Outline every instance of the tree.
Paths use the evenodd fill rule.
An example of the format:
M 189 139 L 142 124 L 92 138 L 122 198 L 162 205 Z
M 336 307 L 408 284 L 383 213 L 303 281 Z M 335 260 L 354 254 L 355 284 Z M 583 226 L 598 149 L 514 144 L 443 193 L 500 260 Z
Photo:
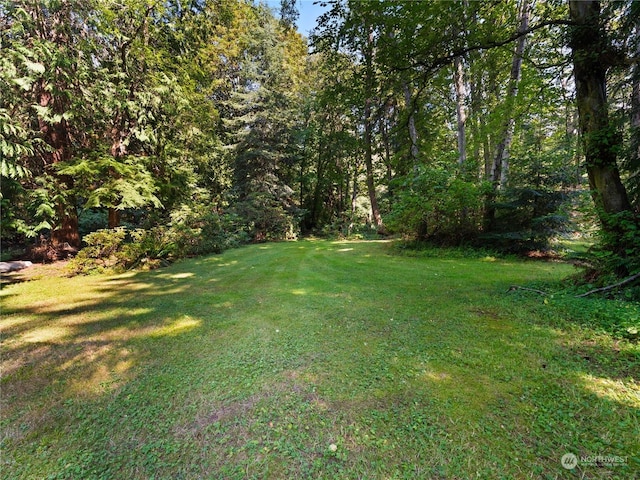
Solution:
M 522 60 L 525 48 L 526 38 L 524 34 L 528 29 L 530 12 L 529 0 L 521 0 L 519 11 L 519 23 L 518 32 L 523 34 L 516 42 L 510 73 L 508 88 L 504 102 L 506 109 L 505 116 L 489 173 L 489 181 L 491 185 L 491 191 L 487 199 L 485 227 L 490 231 L 494 228 L 496 192 L 506 187 L 509 162 L 509 155 L 515 127 L 515 108 L 521 74 Z
M 366 183 L 371 205 L 372 219 L 374 224 L 379 232 L 384 232 L 384 227 L 377 197 L 374 173 L 373 160 L 373 128 L 375 120 L 373 117 L 373 105 L 376 88 L 374 74 L 374 54 L 375 50 L 374 43 L 374 35 L 373 28 L 365 18 L 364 26 L 365 39 L 362 51 L 364 58 L 364 108 L 363 112 L 364 134 L 363 140 L 364 146 L 364 160 L 366 171 Z
M 9 79 L 0 112 L 6 134 L 2 139 L 3 151 L 12 153 L 11 159 L 3 160 L 3 169 L 18 186 L 10 192 L 14 201 L 8 214 L 3 208 L 3 225 L 9 216 L 14 228 L 31 233 L 51 231 L 55 245 L 77 245 L 79 241 L 77 210 L 108 210 L 108 227 L 118 226 L 120 212 L 137 210 L 137 219 L 154 210 L 155 221 L 166 219 L 174 206 L 191 201 L 192 193 L 205 186 L 215 195 L 228 183 L 228 169 L 220 165 L 221 149 L 218 144 L 218 113 L 214 106 L 215 94 L 224 95 L 224 74 L 219 53 L 212 46 L 218 46 L 210 32 L 218 32 L 230 22 L 233 3 L 216 4 L 208 8 L 197 2 L 159 4 L 136 0 L 115 3 L 97 0 L 90 2 L 14 2 L 0 9 L 3 14 L 3 45 L 2 76 Z M 31 207 L 37 198 L 41 205 Z
M 571 18 L 576 24 L 571 30 L 571 43 L 576 85 L 576 98 L 587 170 L 595 204 L 601 215 L 604 228 L 613 228 L 606 216 L 630 210 L 631 206 L 624 186 L 621 181 L 617 163 L 617 153 L 621 139 L 614 124 L 609 120 L 609 109 L 607 99 L 607 85 L 606 78 L 607 70 L 611 67 L 616 53 L 608 43 L 603 30 L 599 1 L 569 1 Z
M 280 5 L 280 21 L 285 29 L 295 29 L 295 24 L 299 16 L 299 13 L 296 7 L 296 0 L 281 0 Z
M 509 114 L 505 122 L 500 141 L 498 145 L 491 171 L 491 181 L 496 184 L 501 188 L 505 188 L 507 181 L 507 174 L 509 163 L 509 150 L 511 145 L 514 132 L 515 122 L 515 115 L 514 111 L 516 98 L 518 94 L 518 89 L 521 76 L 522 61 L 525 49 L 526 40 L 526 36 L 522 35 L 517 41 L 513 57 L 509 80 L 509 84 L 507 94 L 505 101 Z M 528 29 L 530 12 L 529 0 L 521 0 L 519 12 L 520 22 L 518 32 L 523 33 Z
M 571 19 L 575 24 L 571 29 L 571 40 L 572 56 L 576 86 L 576 100 L 583 148 L 591 192 L 602 227 L 615 253 L 623 258 L 627 257 L 629 252 L 637 252 L 638 220 L 634 213 L 625 187 L 621 180 L 617 159 L 622 139 L 616 125 L 610 119 L 607 95 L 607 71 L 621 61 L 621 54 L 609 42 L 604 31 L 600 3 L 594 0 L 586 1 L 569 1 Z M 628 269 L 624 263 L 618 267 L 619 273 L 626 274 Z
M 298 114 L 301 105 L 300 90 L 305 74 L 304 60 L 306 55 L 306 49 L 302 38 L 298 33 L 276 21 L 271 14 L 262 7 L 258 7 L 249 18 L 251 22 L 251 36 L 244 52 L 244 62 L 237 79 L 237 85 L 226 104 L 231 115 L 225 120 L 234 143 L 234 190 L 237 201 L 236 209 L 249 215 L 255 239 L 284 238 L 296 230 L 294 215 L 297 209 L 294 192 L 291 186 L 295 179 L 295 164 L 298 159 L 295 150 L 295 130 L 300 126 Z
M 463 169 L 467 161 L 466 119 L 466 108 L 465 106 L 466 92 L 464 77 L 463 58 L 456 58 L 454 62 L 454 73 L 453 73 L 456 96 L 457 137 L 458 149 L 458 163 Z
M 378 197 L 375 160 L 377 156 L 377 133 L 376 128 L 380 115 L 383 115 L 384 107 L 381 103 L 381 93 L 377 55 L 377 45 L 383 33 L 380 23 L 382 12 L 386 7 L 378 2 L 364 2 L 336 1 L 329 12 L 322 16 L 318 29 L 312 37 L 312 43 L 318 51 L 328 55 L 335 52 L 350 56 L 353 60 L 353 67 L 357 74 L 352 76 L 353 83 L 351 96 L 343 96 L 342 99 L 350 102 L 350 107 L 359 114 L 353 129 L 359 133 L 363 161 L 365 168 L 365 183 L 369 200 L 372 224 L 381 232 L 385 231 Z
M 92 120 L 82 102 L 84 88 L 88 86 L 96 70 L 91 61 L 94 46 L 91 36 L 92 27 L 86 22 L 93 7 L 93 2 L 52 1 L 46 0 L 42 2 L 3 2 L 0 6 L 3 18 L 2 49 L 13 63 L 4 63 L 5 68 L 23 70 L 26 65 L 29 74 L 15 79 L 19 82 L 21 89 L 2 102 L 16 114 L 20 122 L 22 138 L 35 148 L 24 150 L 12 163 L 18 163 L 32 172 L 39 184 L 32 187 L 48 189 L 49 199 L 40 210 L 50 209 L 51 240 L 57 249 L 63 246 L 80 247 L 76 202 L 73 195 L 74 179 L 56 172 L 56 166 L 71 159 L 85 141 L 84 132 L 91 127 Z

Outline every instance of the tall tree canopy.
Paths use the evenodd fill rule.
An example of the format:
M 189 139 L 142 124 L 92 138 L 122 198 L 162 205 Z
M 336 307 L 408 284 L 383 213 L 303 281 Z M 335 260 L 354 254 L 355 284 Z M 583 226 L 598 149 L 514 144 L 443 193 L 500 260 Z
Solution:
M 506 0 L 502 2 L 330 1 L 308 43 L 295 29 L 297 2 L 282 0 L 277 12 L 258 2 L 239 0 L 145 1 L 1 0 L 0 119 L 3 238 L 21 243 L 35 237 L 49 238 L 54 246 L 80 246 L 81 236 L 99 227 L 164 228 L 202 232 L 207 221 L 255 240 L 294 237 L 299 230 L 349 233 L 365 223 L 380 233 L 396 233 L 448 243 L 479 242 L 515 249 L 537 248 L 552 236 L 569 230 L 572 213 L 588 193 L 610 267 L 622 275 L 640 270 L 638 153 L 640 116 L 638 3 L 628 2 Z

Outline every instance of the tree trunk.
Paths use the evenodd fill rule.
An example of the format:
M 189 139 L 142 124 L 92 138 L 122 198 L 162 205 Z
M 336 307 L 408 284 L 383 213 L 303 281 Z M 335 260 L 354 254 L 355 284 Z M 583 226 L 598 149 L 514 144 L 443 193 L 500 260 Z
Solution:
M 515 101 L 517 96 L 521 72 L 522 58 L 526 42 L 526 35 L 521 35 L 518 40 L 514 52 L 507 95 L 505 102 L 505 113 L 507 117 L 496 148 L 495 154 L 489 168 L 489 180 L 492 186 L 491 191 L 487 194 L 484 221 L 485 229 L 491 232 L 495 227 L 495 218 L 496 210 L 494 206 L 498 191 L 505 188 L 508 180 L 509 156 L 515 125 Z M 530 11 L 529 0 L 521 0 L 519 16 L 520 22 L 518 32 L 527 32 Z
M 464 82 L 463 65 L 463 61 L 459 56 L 454 61 L 454 83 L 456 94 L 457 131 L 458 157 L 458 163 L 461 168 L 466 164 L 467 157 L 466 150 L 466 136 L 465 132 L 466 116 L 465 102 L 466 94 L 466 90 Z
M 114 158 L 119 161 L 127 154 L 127 148 L 125 142 L 126 135 L 124 132 L 124 128 L 125 120 L 124 122 L 124 116 L 121 124 L 121 128 L 114 128 L 112 133 L 114 138 L 111 147 L 110 152 Z M 120 211 L 115 208 L 116 207 L 112 205 L 108 207 L 108 228 L 112 229 L 120 226 Z M 112 168 L 108 175 L 113 178 L 118 178 L 119 176 Z
M 379 232 L 385 231 L 377 199 L 375 184 L 373 164 L 373 128 L 372 107 L 374 92 L 373 63 L 373 33 L 370 27 L 366 25 L 366 30 L 368 31 L 367 42 L 364 53 L 365 59 L 365 94 L 366 96 L 364 110 L 364 145 L 365 153 L 364 157 L 366 172 L 366 183 L 371 206 L 372 220 Z
M 598 1 L 590 0 L 571 0 L 569 4 L 571 20 L 577 24 L 571 31 L 571 43 L 580 131 L 592 195 L 603 229 L 615 234 L 619 229 L 619 225 L 614 225 L 610 220 L 611 215 L 631 210 L 631 206 L 624 186 L 621 181 L 617 161 L 617 152 L 621 139 L 615 126 L 609 119 L 606 89 L 606 72 L 608 67 L 605 58 L 608 46 L 601 27 L 600 6 Z
M 500 141 L 497 148 L 491 172 L 491 181 L 496 189 L 504 189 L 506 185 L 508 176 L 509 160 L 510 149 L 513 137 L 515 124 L 515 100 L 517 96 L 521 74 L 522 59 L 526 42 L 526 35 L 522 35 L 517 42 L 513 57 L 509 84 L 506 101 L 506 113 L 508 117 L 505 122 Z M 525 32 L 528 27 L 530 11 L 529 0 L 522 0 L 520 11 L 520 19 L 519 32 Z
M 68 195 L 60 195 L 55 208 L 57 216 L 57 223 L 51 233 L 51 240 L 53 248 L 59 252 L 68 247 L 79 248 L 81 243 L 78 225 L 78 219 L 75 196 L 67 193 L 74 188 L 73 178 L 69 176 L 55 175 L 59 183 L 58 187 Z M 70 43 L 68 31 L 60 26 L 67 24 L 72 15 L 70 2 L 61 2 L 45 14 L 45 7 L 34 1 L 32 5 L 27 4 L 25 8 L 32 18 L 36 26 L 36 34 L 39 39 L 46 42 L 51 42 L 62 50 Z M 43 154 L 43 161 L 45 168 L 71 159 L 73 148 L 70 131 L 70 127 L 65 118 L 55 122 L 46 121 L 39 117 L 38 121 L 42 139 L 51 149 Z M 36 100 L 40 106 L 49 108 L 54 115 L 64 115 L 66 108 L 62 96 L 53 97 L 51 87 L 46 80 L 42 79 L 37 83 L 36 92 Z M 65 70 L 66 75 L 73 73 L 73 67 L 71 71 Z M 66 84 L 59 89 L 64 90 L 70 85 Z M 56 67 L 63 69 L 67 67 Z
M 372 220 L 377 229 L 381 231 L 384 227 L 377 199 L 375 184 L 373 165 L 372 124 L 371 115 L 371 99 L 367 98 L 365 102 L 365 131 L 364 135 L 365 151 L 365 156 L 364 156 L 366 172 L 366 183 L 371 206 Z
M 632 110 L 631 114 L 632 144 L 632 155 L 635 161 L 640 160 L 640 65 L 637 64 L 632 87 L 632 98 L 631 102 Z M 640 52 L 638 52 L 639 56 Z
M 74 248 L 79 248 L 81 243 L 80 239 L 78 217 L 75 205 L 66 205 L 59 202 L 56 208 L 59 220 L 59 224 L 52 232 L 52 246 L 59 252 L 68 246 Z
M 411 90 L 408 83 L 404 80 L 403 84 L 403 88 L 405 99 L 405 106 L 409 113 L 408 123 L 409 137 L 411 143 L 410 150 L 410 155 L 411 165 L 414 170 L 417 168 L 419 155 L 418 139 L 418 135 L 415 120 L 415 114 L 414 110 Z
M 112 207 L 111 206 L 108 210 L 108 228 L 112 229 L 120 226 L 120 211 Z
M 320 144 L 319 146 L 316 167 L 316 182 L 311 200 L 310 223 L 310 228 L 315 228 L 319 225 L 321 216 L 323 212 L 323 206 L 326 204 L 323 197 L 325 185 L 325 161 L 323 157 L 324 150 Z
M 359 174 L 358 169 L 359 169 L 357 163 L 354 168 L 353 177 L 353 183 L 351 191 L 351 200 L 350 204 L 351 218 L 354 219 L 357 211 L 357 207 L 358 185 L 358 178 Z
M 640 62 L 637 61 L 633 69 L 632 78 L 631 115 L 631 155 L 633 164 L 639 165 L 640 159 Z M 640 59 L 640 18 L 636 18 L 635 34 L 636 38 L 636 57 Z M 636 171 L 633 176 L 639 175 L 640 173 Z
M 392 106 L 391 102 L 386 102 L 384 110 L 384 115 L 381 116 L 379 120 L 379 125 L 384 147 L 384 161 L 386 169 L 387 184 L 390 185 L 393 178 L 393 170 L 391 160 L 391 142 L 389 133 L 390 113 L 392 110 Z M 392 195 L 391 189 L 389 189 L 389 194 Z
M 54 249 L 60 250 L 68 246 L 79 249 L 81 243 L 78 225 L 78 218 L 74 195 L 71 195 L 63 200 L 59 200 L 56 205 L 57 223 L 51 233 L 51 241 Z M 44 142 L 51 147 L 51 151 L 44 154 L 44 161 L 47 166 L 70 160 L 72 153 L 71 138 L 66 120 L 64 118 L 57 122 L 52 124 L 39 119 L 39 125 L 42 136 Z M 39 87 L 38 101 L 41 106 L 50 108 L 57 113 L 63 113 L 63 108 L 45 87 L 42 80 Z M 68 176 L 56 175 L 61 188 L 68 192 L 73 189 L 74 183 L 72 178 Z

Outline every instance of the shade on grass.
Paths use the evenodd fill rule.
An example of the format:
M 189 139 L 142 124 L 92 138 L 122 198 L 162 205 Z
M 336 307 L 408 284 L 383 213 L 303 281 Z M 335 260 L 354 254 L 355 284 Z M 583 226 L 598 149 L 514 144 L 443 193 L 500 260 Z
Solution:
M 632 477 L 638 472 L 640 387 L 639 345 L 584 328 L 584 318 L 571 318 L 548 297 L 506 292 L 512 283 L 555 282 L 573 272 L 569 265 L 456 255 L 416 258 L 398 256 L 387 242 L 333 242 L 316 240 L 253 246 L 183 262 L 152 272 L 70 278 L 50 277 L 5 287 L 2 291 L 2 478 L 172 478 L 562 478 Z M 608 455 L 621 457 L 615 465 L 579 464 L 574 470 L 563 469 L 560 460 L 566 452 L 581 456 Z

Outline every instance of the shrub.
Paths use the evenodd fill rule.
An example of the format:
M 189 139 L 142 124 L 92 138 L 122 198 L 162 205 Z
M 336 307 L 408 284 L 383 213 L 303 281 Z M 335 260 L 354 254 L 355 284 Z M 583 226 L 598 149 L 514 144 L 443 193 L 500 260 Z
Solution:
M 175 213 L 171 226 L 158 226 L 147 229 L 138 228 L 130 229 L 123 227 L 112 229 L 102 229 L 84 236 L 85 246 L 70 263 L 70 268 L 73 273 L 87 273 L 108 271 L 122 271 L 138 267 L 154 268 L 183 257 L 220 252 L 247 242 L 249 238 L 237 216 L 226 214 L 220 216 L 217 212 L 201 208 L 195 210 L 186 207 Z
M 640 218 L 632 212 L 625 211 L 618 214 L 609 216 L 607 220 L 609 228 L 600 230 L 600 240 L 598 248 L 594 252 L 597 260 L 603 270 L 621 275 L 633 274 L 640 271 Z
M 110 269 L 117 269 L 122 266 L 122 249 L 127 233 L 125 227 L 111 229 L 104 229 L 93 232 L 87 235 L 83 239 L 85 246 L 79 252 L 76 257 L 69 262 L 69 269 L 74 273 L 80 273 L 101 272 Z
M 300 220 L 302 211 L 294 208 L 285 208 L 282 202 L 275 198 L 272 194 L 265 192 L 258 192 L 250 194 L 244 201 L 236 203 L 234 213 L 240 218 L 244 219 L 246 230 L 252 240 L 258 242 L 276 240 L 292 240 L 298 237 L 300 230 Z
M 122 251 L 122 262 L 124 269 L 135 268 L 143 264 L 148 263 L 151 268 L 167 262 L 161 262 L 175 257 L 176 248 L 175 244 L 171 239 L 171 232 L 167 227 L 159 226 L 148 229 L 134 229 L 129 232 L 131 241 L 124 245 Z
M 91 208 L 81 210 L 78 220 L 79 222 L 79 233 L 83 236 L 91 232 L 94 232 L 100 229 L 106 229 L 108 225 L 108 216 L 105 209 Z
M 249 236 L 243 224 L 235 214 L 220 214 L 207 205 L 194 208 L 184 206 L 172 214 L 171 231 L 171 236 L 175 246 L 175 256 L 182 257 L 215 253 L 220 253 L 224 250 L 238 246 L 249 241 Z
M 456 173 L 451 166 L 434 164 L 435 165 L 422 166 L 416 175 L 408 178 L 395 190 L 397 198 L 386 220 L 389 231 L 415 237 L 421 240 L 433 240 L 443 243 L 456 244 L 477 234 L 479 227 L 479 213 L 481 209 L 481 189 L 478 184 L 457 178 Z
M 112 229 L 103 229 L 86 235 L 83 240 L 85 245 L 74 259 L 70 261 L 69 267 L 72 272 L 86 274 L 94 272 L 115 271 L 122 271 L 144 265 L 151 269 L 164 264 L 174 257 L 174 246 L 171 241 L 166 227 L 156 227 L 147 230 L 143 229 L 127 230 L 124 226 Z
M 640 273 L 640 220 L 633 212 L 622 212 L 615 215 L 610 215 L 606 218 L 608 225 L 607 229 L 601 228 L 598 233 L 598 242 L 590 248 L 585 258 L 591 267 L 586 273 L 582 281 L 587 282 L 599 287 L 610 284 L 615 284 L 622 278 Z M 636 300 L 640 300 L 640 282 L 636 281 L 625 285 L 620 291 L 608 292 L 609 296 Z
M 547 249 L 551 238 L 568 233 L 570 229 L 569 220 L 569 215 L 564 211 L 565 207 L 573 198 L 565 192 L 526 187 L 509 189 L 502 193 L 500 201 L 495 203 L 496 215 L 492 230 L 482 235 L 479 240 L 484 244 L 489 244 L 493 248 L 512 253 L 520 253 L 532 250 Z

